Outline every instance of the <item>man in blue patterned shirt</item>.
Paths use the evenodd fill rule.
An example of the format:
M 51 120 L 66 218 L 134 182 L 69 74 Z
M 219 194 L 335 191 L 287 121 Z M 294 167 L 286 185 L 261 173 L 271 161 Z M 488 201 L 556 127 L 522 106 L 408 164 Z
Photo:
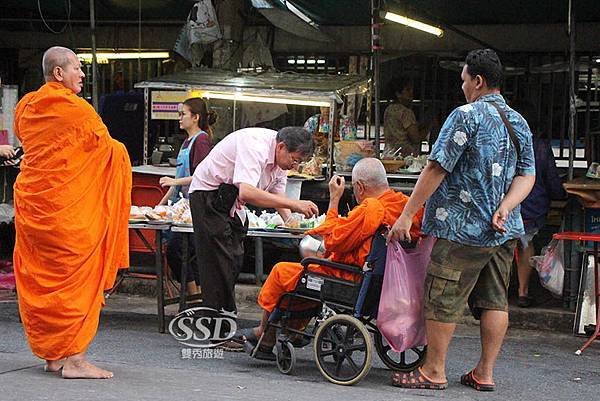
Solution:
M 421 174 L 408 203 L 390 233 L 389 239 L 410 240 L 409 231 L 413 215 L 426 202 L 423 232 L 437 238 L 428 268 L 425 286 L 425 312 L 428 343 L 428 352 L 423 366 L 409 373 L 396 373 L 393 378 L 394 385 L 407 388 L 443 389 L 447 387 L 445 364 L 448 347 L 458 320 L 462 317 L 467 301 L 474 316 L 481 319 L 482 352 L 477 367 L 461 377 L 461 383 L 482 391 L 494 391 L 493 369 L 508 326 L 508 311 L 507 294 L 516 238 L 524 234 L 519 205 L 531 190 L 535 180 L 535 168 L 531 132 L 525 120 L 507 105 L 499 90 L 503 77 L 502 65 L 496 53 L 488 48 L 469 52 L 461 74 L 462 88 L 468 103 L 454 110 L 447 119 L 433 148 L 427 165 Z

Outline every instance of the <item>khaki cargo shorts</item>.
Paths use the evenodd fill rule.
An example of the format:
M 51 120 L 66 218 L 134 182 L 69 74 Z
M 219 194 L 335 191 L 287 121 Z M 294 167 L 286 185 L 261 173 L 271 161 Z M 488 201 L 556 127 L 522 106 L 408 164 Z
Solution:
M 440 238 L 436 241 L 431 254 L 431 260 L 428 266 L 425 284 L 425 316 L 427 320 L 449 323 L 458 322 L 463 315 L 465 306 L 468 303 L 475 318 L 479 319 L 481 310 L 493 310 L 508 311 L 507 296 L 514 251 L 517 240 L 510 240 L 501 245 L 494 247 L 478 247 L 464 245 Z

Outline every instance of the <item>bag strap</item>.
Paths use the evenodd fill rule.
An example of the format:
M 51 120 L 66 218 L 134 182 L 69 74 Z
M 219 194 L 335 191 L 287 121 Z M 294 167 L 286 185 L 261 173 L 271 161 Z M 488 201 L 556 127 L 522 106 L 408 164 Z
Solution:
M 508 131 L 511 140 L 515 148 L 517 155 L 517 163 L 520 158 L 520 148 L 518 140 L 513 128 L 508 119 L 504 111 L 494 102 L 489 101 L 488 103 L 495 107 L 498 112 L 502 120 Z

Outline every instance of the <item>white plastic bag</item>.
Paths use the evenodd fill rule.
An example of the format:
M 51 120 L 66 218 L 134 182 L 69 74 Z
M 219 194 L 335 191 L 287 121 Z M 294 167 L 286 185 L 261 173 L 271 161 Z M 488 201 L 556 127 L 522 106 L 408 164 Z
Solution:
M 213 42 L 222 38 L 215 10 L 212 4 L 211 0 L 199 0 L 193 7 L 188 17 L 187 24 L 189 28 L 189 43 L 192 44 L 197 43 L 208 44 Z
M 553 239 L 547 246 L 543 248 L 540 256 L 535 256 L 531 258 L 530 262 L 538 272 L 541 284 L 545 288 L 553 294 L 558 296 L 562 296 L 564 277 L 564 241 Z

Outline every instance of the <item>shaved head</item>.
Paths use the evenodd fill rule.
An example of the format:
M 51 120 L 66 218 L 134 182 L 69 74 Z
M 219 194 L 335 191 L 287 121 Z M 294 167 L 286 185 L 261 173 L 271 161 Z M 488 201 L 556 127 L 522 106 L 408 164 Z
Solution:
M 44 53 L 42 61 L 43 74 L 46 80 L 53 80 L 53 71 L 55 67 L 59 67 L 64 68 L 69 63 L 71 58 L 74 57 L 76 58 L 76 54 L 71 50 L 67 48 L 58 46 L 55 46 L 50 48 Z
M 385 168 L 379 159 L 373 158 L 363 158 L 356 163 L 352 171 L 352 181 L 355 182 L 360 181 L 370 190 L 386 190 L 389 188 Z
M 80 93 L 83 87 L 83 79 L 85 76 L 81 68 L 81 64 L 76 54 L 71 50 L 64 47 L 56 46 L 50 48 L 44 53 L 42 61 L 43 72 L 46 83 L 57 82 L 70 89 L 76 94 Z

